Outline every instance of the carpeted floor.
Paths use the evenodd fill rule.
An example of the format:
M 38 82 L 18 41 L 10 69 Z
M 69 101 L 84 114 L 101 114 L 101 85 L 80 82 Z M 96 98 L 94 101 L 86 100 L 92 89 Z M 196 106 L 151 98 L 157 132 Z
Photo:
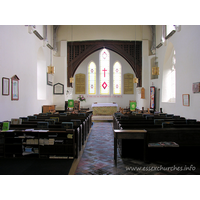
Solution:
M 98 122 L 94 123 L 84 151 L 75 173 L 75 175 L 195 175 L 200 174 L 200 162 L 178 161 L 162 160 L 149 163 L 144 163 L 142 159 L 126 158 L 121 158 L 118 151 L 117 166 L 114 165 L 114 139 L 113 134 L 112 123 L 106 122 Z
M 113 116 L 97 115 L 99 116 L 92 116 L 92 121 L 95 122 L 112 122 L 113 120 Z

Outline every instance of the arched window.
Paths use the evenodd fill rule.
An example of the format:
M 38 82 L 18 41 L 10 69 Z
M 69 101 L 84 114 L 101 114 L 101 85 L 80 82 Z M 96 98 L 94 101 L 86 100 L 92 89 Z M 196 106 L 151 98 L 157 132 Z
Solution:
M 113 67 L 113 94 L 118 95 L 122 94 L 121 93 L 121 64 L 119 62 L 115 62 L 114 66 Z
M 103 95 L 109 95 L 110 93 L 110 57 L 109 52 L 105 49 L 103 49 L 100 53 L 100 59 L 99 57 L 100 63 L 100 94 Z
M 89 66 L 88 67 L 88 94 L 93 95 L 97 94 L 96 93 L 96 66 L 94 62 L 90 62 Z

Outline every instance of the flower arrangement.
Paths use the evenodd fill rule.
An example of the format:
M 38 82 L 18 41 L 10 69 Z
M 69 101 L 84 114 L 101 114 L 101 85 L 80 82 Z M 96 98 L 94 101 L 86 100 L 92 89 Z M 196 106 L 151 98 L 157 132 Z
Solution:
M 83 95 L 79 95 L 78 97 L 79 101 L 86 101 L 85 97 Z

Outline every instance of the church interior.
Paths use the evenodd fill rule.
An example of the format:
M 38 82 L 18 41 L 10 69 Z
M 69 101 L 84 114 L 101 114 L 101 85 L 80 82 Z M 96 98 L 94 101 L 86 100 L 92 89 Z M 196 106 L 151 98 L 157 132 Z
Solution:
M 10 26 L 1 26 L 1 71 L 2 77 L 11 79 L 16 76 L 19 80 L 19 93 L 18 100 L 11 100 L 10 95 L 0 95 L 2 113 L 5 113 L 0 116 L 0 121 L 41 113 L 43 105 L 55 105 L 57 110 L 65 110 L 65 102 L 69 99 L 78 100 L 79 92 L 87 99 L 81 103 L 81 107 L 92 109 L 93 102 L 104 103 L 116 102 L 120 108 L 124 108 L 129 107 L 129 100 L 136 100 L 138 109 L 146 109 L 150 108 L 150 87 L 154 86 L 156 90 L 155 103 L 155 110 L 159 112 L 161 107 L 164 113 L 179 115 L 188 119 L 193 119 L 200 120 L 199 115 L 198 104 L 200 99 L 198 93 L 193 91 L 193 88 L 198 81 L 199 64 L 198 47 L 199 49 L 198 40 L 199 26 L 195 25 L 189 25 L 177 26 L 174 34 L 167 39 L 164 38 L 167 27 L 173 32 L 173 27 L 168 26 L 164 29 L 162 25 L 153 26 L 149 25 L 124 25 L 100 26 L 90 25 L 86 26 L 80 25 L 42 26 L 44 25 L 33 26 L 18 25 Z M 108 51 L 110 59 L 110 69 L 109 74 L 113 73 L 113 66 L 117 61 L 121 66 L 121 80 L 120 85 L 121 93 L 114 94 L 113 83 L 113 76 L 110 75 L 109 86 L 109 94 L 101 95 L 99 73 L 99 54 L 104 48 Z M 88 93 L 88 67 L 91 62 L 95 63 L 97 68 L 96 77 L 96 93 Z M 129 73 L 135 78 L 137 78 L 138 83 L 133 83 L 132 94 L 124 90 L 124 75 Z M 85 83 L 84 87 L 85 91 L 77 91 L 76 84 L 75 76 L 80 74 L 85 75 Z M 63 94 L 53 94 L 53 87 L 59 82 L 58 89 L 62 90 Z M 187 107 L 183 103 L 183 99 L 185 94 L 189 95 Z M 157 66 L 159 75 L 152 75 L 152 70 Z M 55 72 L 48 74 L 47 68 L 52 66 Z M 141 100 L 141 89 L 145 88 L 144 97 Z M 70 83 L 70 77 L 74 78 L 74 82 Z M 41 40 L 36 35 L 37 33 L 43 38 Z M 70 56 L 74 56 L 74 60 L 70 61 Z M 83 47 L 83 51 L 81 54 L 81 47 Z M 88 49 L 84 49 L 87 45 Z
M 200 44 L 199 36 L 200 30 L 200 25 L 79 25 L 43 25 L 0 25 L 0 64 L 1 78 L 0 87 L 2 91 L 0 98 L 0 174 L 7 180 L 12 177 L 14 182 L 18 176 L 6 176 L 4 175 L 57 175 L 51 180 L 66 181 L 71 181 L 76 188 L 73 192 L 82 191 L 79 186 L 84 184 L 85 179 L 78 179 L 79 184 L 70 176 L 58 176 L 61 175 L 115 175 L 127 175 L 102 179 L 107 191 L 111 182 L 133 181 L 130 175 L 161 175 L 153 177 L 166 177 L 187 175 L 195 177 L 200 174 L 200 159 L 198 154 L 200 146 L 200 117 L 199 113 L 200 89 L 199 69 L 200 58 L 199 54 Z M 59 183 L 62 193 L 53 195 L 56 198 L 63 195 L 63 191 L 67 192 L 72 185 L 67 183 L 67 189 Z M 42 187 L 42 183 L 37 183 L 37 176 L 32 176 L 35 183 Z M 132 186 L 128 184 L 125 189 L 132 191 Z M 95 180 L 87 176 L 90 184 Z M 172 179 L 174 183 L 168 182 L 174 186 L 176 179 Z M 26 176 L 20 176 L 27 182 Z M 151 185 L 151 181 L 144 180 Z M 121 198 L 124 194 L 115 197 Z M 93 189 L 98 193 L 98 188 Z M 44 176 L 51 179 L 52 176 Z M 188 191 L 187 196 L 191 195 Z

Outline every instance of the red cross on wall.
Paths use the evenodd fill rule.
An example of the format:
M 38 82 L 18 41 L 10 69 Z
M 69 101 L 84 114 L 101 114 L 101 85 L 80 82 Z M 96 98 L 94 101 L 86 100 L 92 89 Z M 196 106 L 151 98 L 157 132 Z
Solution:
M 105 72 L 108 71 L 104 68 L 105 69 L 101 71 L 104 71 L 104 78 L 105 76 Z

